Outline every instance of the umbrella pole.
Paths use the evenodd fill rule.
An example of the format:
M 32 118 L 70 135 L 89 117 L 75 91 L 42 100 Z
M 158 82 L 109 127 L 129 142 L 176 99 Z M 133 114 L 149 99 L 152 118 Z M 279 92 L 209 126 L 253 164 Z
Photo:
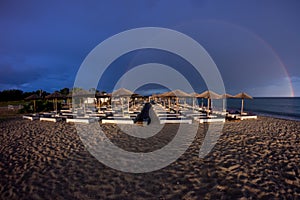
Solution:
M 85 105 L 85 101 L 86 100 L 82 99 L 83 101 L 83 105 L 84 115 L 86 112 Z
M 171 111 L 171 107 L 170 96 L 168 99 L 169 109 L 169 111 Z
M 120 97 L 121 103 L 122 113 L 124 117 L 124 112 L 123 103 L 123 99 L 124 98 Z
M 129 102 L 130 98 L 128 97 L 127 96 L 128 105 L 128 109 L 127 107 L 128 113 L 129 115 Z
M 36 111 L 36 100 L 34 100 L 34 114 Z
M 244 108 L 244 99 L 242 98 L 241 113 L 242 115 Z
M 180 112 L 179 111 L 179 107 L 178 102 L 179 104 L 179 99 L 180 98 L 176 97 L 176 113 Z
M 207 109 L 209 112 L 210 108 L 210 98 L 208 98 L 207 101 Z
M 55 108 L 56 110 L 55 111 L 57 112 L 57 99 L 55 99 Z
M 193 96 L 193 110 L 194 112 L 195 104 L 195 98 Z

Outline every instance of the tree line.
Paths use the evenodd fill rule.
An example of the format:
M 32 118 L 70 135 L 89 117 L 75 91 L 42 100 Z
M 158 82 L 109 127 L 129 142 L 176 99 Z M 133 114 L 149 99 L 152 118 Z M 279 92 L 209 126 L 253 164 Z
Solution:
M 31 95 L 36 94 L 41 97 L 43 98 L 51 93 L 48 92 L 43 90 L 38 90 L 30 92 L 25 92 L 21 90 L 17 89 L 9 89 L 11 90 L 6 90 L 0 91 L 0 101 L 18 101 L 23 100 L 27 97 Z M 64 95 L 67 95 L 69 92 L 70 91 L 69 88 L 64 88 L 59 91 L 56 91 Z
M 9 101 L 18 101 L 23 100 L 31 95 L 36 94 L 41 97 L 43 98 L 51 93 L 48 92 L 43 90 L 38 90 L 30 92 L 25 92 L 21 90 L 17 89 L 9 89 L 11 90 L 6 90 L 0 91 L 0 102 Z M 65 96 L 66 95 L 68 95 L 71 91 L 77 92 L 80 90 L 84 90 L 80 88 L 75 88 L 71 89 L 67 88 L 63 88 L 58 91 L 54 91 L 57 92 L 58 92 Z M 92 89 L 89 89 L 90 92 L 100 92 L 94 88 L 90 88 Z M 102 91 L 102 93 L 105 93 L 105 91 Z

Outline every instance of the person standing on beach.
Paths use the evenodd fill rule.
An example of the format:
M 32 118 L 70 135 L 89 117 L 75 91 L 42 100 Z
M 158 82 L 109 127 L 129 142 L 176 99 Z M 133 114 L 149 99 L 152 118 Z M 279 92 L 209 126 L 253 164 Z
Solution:
M 151 109 L 151 104 L 149 103 L 145 103 L 145 104 L 141 112 L 141 113 L 138 114 L 134 121 L 134 123 L 147 121 L 147 125 L 149 125 L 151 123 L 151 119 L 149 113 L 150 107 Z

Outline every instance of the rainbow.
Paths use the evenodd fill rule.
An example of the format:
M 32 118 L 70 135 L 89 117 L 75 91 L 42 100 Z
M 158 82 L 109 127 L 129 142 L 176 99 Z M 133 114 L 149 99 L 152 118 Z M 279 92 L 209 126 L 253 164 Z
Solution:
M 291 78 L 287 69 L 287 68 L 278 54 L 272 46 L 268 43 L 261 37 L 257 34 L 251 31 L 246 28 L 239 25 L 234 24 L 226 21 L 221 20 L 217 20 L 213 19 L 215 20 L 204 20 L 207 22 L 219 23 L 225 25 L 229 25 L 246 32 L 250 34 L 256 39 L 259 41 L 269 49 L 277 60 L 285 75 L 289 83 L 290 97 L 295 97 L 294 89 L 293 86 Z
M 279 65 L 282 69 L 285 74 L 285 78 L 286 77 L 288 81 L 290 97 L 295 97 L 295 95 L 294 90 L 291 78 L 287 69 L 287 68 L 278 54 L 272 46 L 261 37 L 257 34 L 253 32 L 242 26 L 228 22 L 229 21 L 220 20 L 211 19 L 207 20 L 198 20 L 191 22 L 194 23 L 197 21 L 205 22 L 208 23 L 214 23 L 226 25 L 231 26 L 247 33 L 251 35 L 267 48 L 268 48 L 273 55 L 276 59 Z M 180 25 L 176 26 L 177 28 L 184 24 L 184 22 L 181 23 L 183 24 L 178 24 Z M 190 21 L 189 23 L 191 23 Z

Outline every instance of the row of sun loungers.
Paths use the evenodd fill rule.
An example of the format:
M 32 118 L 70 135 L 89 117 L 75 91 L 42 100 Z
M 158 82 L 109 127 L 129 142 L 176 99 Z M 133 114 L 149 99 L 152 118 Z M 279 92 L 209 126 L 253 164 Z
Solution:
M 78 109 L 76 114 L 73 110 L 63 110 L 59 113 L 54 112 L 39 114 L 24 115 L 23 119 L 46 121 L 52 122 L 65 121 L 68 123 L 90 123 L 94 122 L 99 121 L 104 124 L 108 123 L 125 124 L 134 124 L 134 120 L 141 109 L 141 105 L 133 107 L 128 111 L 130 112 L 122 110 L 122 112 L 114 110 L 107 108 L 102 108 L 96 113 L 90 110 L 85 110 L 85 111 Z M 166 108 L 160 104 L 153 104 L 152 107 L 154 112 L 158 119 L 160 124 L 173 123 L 184 123 L 191 124 L 193 121 L 201 123 L 225 122 L 225 118 L 230 119 L 242 120 L 251 119 L 257 119 L 257 115 L 248 115 L 247 113 L 237 114 L 230 114 L 225 112 L 219 111 L 215 111 L 211 113 L 206 112 L 199 108 L 195 109 L 195 108 L 185 106 L 181 106 L 178 113 L 174 112 L 176 108 Z
M 166 110 L 165 108 L 160 105 L 156 104 L 152 106 L 155 113 L 158 118 L 160 124 L 171 123 L 185 123 L 190 124 L 192 123 L 192 119 L 190 119 L 178 113 L 171 113 L 167 111 Z
M 257 115 L 240 114 L 227 114 L 227 118 L 239 120 L 256 119 L 257 119 Z

